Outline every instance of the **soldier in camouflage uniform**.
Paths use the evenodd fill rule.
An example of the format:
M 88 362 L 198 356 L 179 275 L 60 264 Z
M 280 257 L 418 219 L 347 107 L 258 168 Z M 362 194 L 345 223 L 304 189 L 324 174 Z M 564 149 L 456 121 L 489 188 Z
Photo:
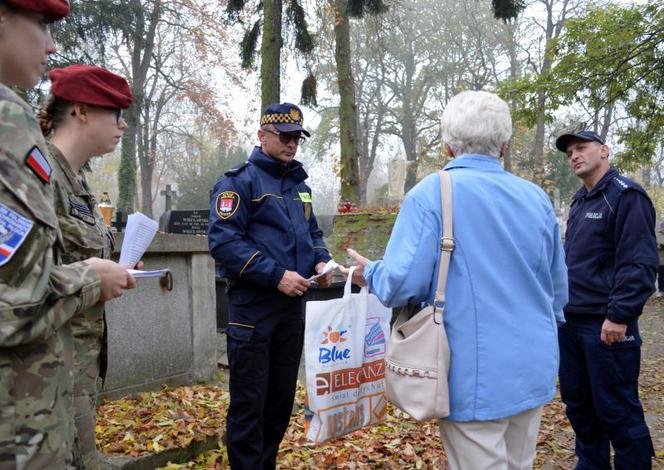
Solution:
M 52 176 L 55 184 L 55 206 L 65 246 L 64 263 L 74 263 L 90 257 L 110 258 L 113 247 L 113 236 L 105 224 L 82 169 L 93 156 L 113 151 L 127 126 L 120 112 L 131 104 L 131 91 L 125 79 L 103 68 L 84 65 L 73 65 L 65 68 L 52 70 L 49 74 L 51 81 L 51 94 L 46 105 L 39 113 L 39 121 L 45 136 L 49 138 L 48 149 L 55 163 Z M 95 414 L 97 394 L 96 385 L 98 377 L 104 377 L 106 360 L 105 356 L 104 313 L 104 303 L 99 303 L 73 317 L 71 322 L 73 331 L 75 351 L 74 360 L 74 403 L 76 434 L 75 448 L 76 464 L 78 468 L 93 469 L 98 466 L 98 454 L 95 443 Z
M 121 295 L 124 288 L 135 286 L 135 282 L 125 269 L 110 261 L 93 258 L 69 265 L 60 265 L 62 245 L 53 203 L 52 167 L 43 137 L 30 107 L 8 87 L 29 88 L 36 83 L 43 72 L 48 55 L 55 50 L 46 24 L 67 15 L 69 6 L 66 0 L 4 0 L 0 5 L 0 469 L 60 469 L 70 467 L 73 440 L 72 379 L 73 342 L 69 320 L 75 313 L 88 309 L 99 302 Z

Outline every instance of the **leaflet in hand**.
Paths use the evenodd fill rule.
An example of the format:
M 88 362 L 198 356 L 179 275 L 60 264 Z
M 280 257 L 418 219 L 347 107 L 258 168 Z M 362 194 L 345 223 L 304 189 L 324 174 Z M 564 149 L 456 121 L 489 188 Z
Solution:
M 126 226 L 120 255 L 119 264 L 132 269 L 141 259 L 143 255 L 150 245 L 158 229 L 158 223 L 139 212 L 129 215 Z
M 309 282 L 313 282 L 329 273 L 330 272 L 338 268 L 339 265 L 333 260 L 329 260 L 324 267 L 323 271 L 307 279 Z
M 142 270 L 128 269 L 128 271 L 133 277 L 137 279 L 142 278 L 159 277 L 163 277 L 166 273 L 170 272 L 170 268 L 163 268 L 165 269 L 151 270 L 146 271 Z

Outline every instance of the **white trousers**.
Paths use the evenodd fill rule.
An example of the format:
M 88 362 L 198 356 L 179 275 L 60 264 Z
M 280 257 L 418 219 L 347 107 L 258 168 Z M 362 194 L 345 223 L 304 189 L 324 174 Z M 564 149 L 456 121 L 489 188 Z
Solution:
M 542 407 L 541 406 L 507 418 L 489 421 L 454 422 L 440 419 L 439 424 L 440 433 L 446 453 L 450 470 L 524 470 L 532 468 L 540 423 Z

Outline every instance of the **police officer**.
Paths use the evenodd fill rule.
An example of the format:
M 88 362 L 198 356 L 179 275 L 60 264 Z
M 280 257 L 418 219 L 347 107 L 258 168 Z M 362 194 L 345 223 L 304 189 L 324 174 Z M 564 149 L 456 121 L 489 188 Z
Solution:
M 614 465 L 617 470 L 650 469 L 653 447 L 638 396 L 641 340 L 638 327 L 638 318 L 648 297 L 652 294 L 658 260 L 654 230 L 655 213 L 648 195 L 638 184 L 622 176 L 608 164 L 609 149 L 602 138 L 593 130 L 561 135 L 556 142 L 556 148 L 566 153 L 572 169 L 585 185 L 574 195 L 567 226 L 565 249 L 569 280 L 569 302 L 565 309 L 566 323 L 559 328 L 561 397 L 566 405 L 566 412 L 576 434 L 577 469 L 610 469 L 610 443 L 615 451 Z
M 0 469 L 60 469 L 70 467 L 73 441 L 72 392 L 73 385 L 72 374 L 73 346 L 69 320 L 75 313 L 86 310 L 98 302 L 120 296 L 125 288 L 135 286 L 135 282 L 125 269 L 110 261 L 94 258 L 68 265 L 59 265 L 62 252 L 61 237 L 53 204 L 52 164 L 42 135 L 30 107 L 8 87 L 15 86 L 26 89 L 35 85 L 44 71 L 48 56 L 55 51 L 47 24 L 68 15 L 69 7 L 67 0 L 4 0 L 0 5 Z
M 63 263 L 73 263 L 91 257 L 109 259 L 113 249 L 113 237 L 105 223 L 81 168 L 94 156 L 112 152 L 118 144 L 127 125 L 121 114 L 131 103 L 132 97 L 129 85 L 125 79 L 103 68 L 85 65 L 72 65 L 67 67 L 50 71 L 51 94 L 38 117 L 43 133 L 48 139 L 48 150 L 54 161 L 52 177 L 55 185 L 55 206 L 64 243 Z M 104 303 L 100 302 L 73 317 L 71 322 L 74 339 L 74 405 L 76 432 L 75 451 L 78 468 L 94 469 L 99 465 L 95 440 L 96 383 L 99 376 L 104 377 L 106 363 L 104 325 Z
M 294 159 L 299 144 L 310 135 L 302 126 L 303 118 L 301 110 L 291 103 L 269 105 L 262 114 L 258 131 L 259 147 L 255 147 L 247 163 L 226 173 L 214 186 L 209 226 L 209 248 L 220 268 L 219 274 L 231 280 L 232 286 L 229 292 L 228 352 L 230 371 L 230 403 L 227 420 L 227 447 L 232 469 L 275 469 L 277 451 L 289 422 L 293 404 L 298 368 L 302 350 L 304 325 L 302 297 L 309 287 L 308 278 L 321 270 L 330 258 L 311 206 L 311 190 L 304 182 L 307 176 L 302 164 Z M 329 283 L 329 274 L 319 282 L 325 286 Z

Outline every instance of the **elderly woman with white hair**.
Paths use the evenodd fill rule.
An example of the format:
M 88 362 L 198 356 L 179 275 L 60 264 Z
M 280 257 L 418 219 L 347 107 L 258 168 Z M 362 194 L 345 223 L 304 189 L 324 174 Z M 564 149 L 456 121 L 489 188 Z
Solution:
M 512 126 L 509 108 L 497 95 L 480 91 L 465 91 L 455 96 L 445 109 L 442 119 L 442 136 L 447 154 L 454 158 L 445 167 L 452 179 L 455 250 L 452 255 L 446 289 L 447 301 L 444 321 L 451 352 L 451 363 L 449 376 L 450 416 L 440 421 L 440 431 L 451 469 L 532 469 L 542 406 L 555 397 L 558 360 L 557 324 L 564 321 L 562 310 L 567 301 L 567 278 L 558 225 L 550 200 L 538 186 L 502 170 L 500 159 L 507 152 Z M 349 249 L 359 267 L 354 275 L 355 282 L 367 286 L 387 306 L 432 303 L 435 295 L 440 257 L 439 245 L 442 233 L 439 177 L 437 173 L 426 177 L 406 195 L 382 261 L 370 261 Z

